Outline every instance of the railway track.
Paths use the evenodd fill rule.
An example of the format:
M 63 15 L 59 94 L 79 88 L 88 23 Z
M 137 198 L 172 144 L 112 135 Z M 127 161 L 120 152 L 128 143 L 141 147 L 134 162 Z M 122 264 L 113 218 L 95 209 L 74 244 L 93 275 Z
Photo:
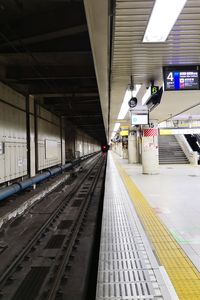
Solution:
M 67 281 L 69 276 L 73 254 L 78 246 L 80 234 L 87 219 L 88 210 L 90 206 L 92 197 L 98 182 L 99 178 L 102 173 L 102 169 L 105 165 L 105 161 L 100 155 L 92 164 L 90 168 L 80 181 L 78 186 L 74 186 L 70 193 L 64 198 L 48 217 L 40 228 L 32 237 L 26 245 L 18 254 L 0 276 L 0 295 L 1 299 L 16 300 L 38 300 L 43 299 L 47 300 L 62 299 L 62 287 Z

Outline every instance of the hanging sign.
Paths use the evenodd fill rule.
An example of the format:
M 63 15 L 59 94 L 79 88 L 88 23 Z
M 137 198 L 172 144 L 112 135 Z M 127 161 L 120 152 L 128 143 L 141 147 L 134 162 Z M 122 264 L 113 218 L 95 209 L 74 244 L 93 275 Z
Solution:
M 151 95 L 153 95 L 157 93 L 159 89 L 159 86 L 151 86 Z

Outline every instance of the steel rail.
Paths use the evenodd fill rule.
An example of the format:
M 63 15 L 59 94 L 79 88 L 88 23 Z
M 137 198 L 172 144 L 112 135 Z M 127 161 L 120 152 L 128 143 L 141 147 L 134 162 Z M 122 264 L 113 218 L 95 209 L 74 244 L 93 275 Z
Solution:
M 80 188 L 80 187 L 87 179 L 93 170 L 94 166 L 97 164 L 96 159 L 92 164 L 90 168 L 83 178 L 80 179 L 78 186 L 77 185 L 73 187 L 69 194 L 64 196 L 64 201 L 61 202 L 49 217 L 44 223 L 41 228 L 37 231 L 33 237 L 23 249 L 15 258 L 12 262 L 6 269 L 0 277 L 0 289 L 2 290 L 3 286 L 7 279 L 9 279 L 15 271 L 18 265 L 20 265 L 24 259 L 31 251 L 31 250 L 37 242 L 39 240 L 40 240 L 43 234 L 48 228 L 51 224 L 54 219 L 61 213 L 72 199 L 76 193 Z M 102 158 L 101 157 L 97 157 L 97 161 L 98 161 Z
M 89 205 L 94 191 L 97 183 L 99 179 L 103 165 L 102 163 L 101 165 L 97 166 L 97 170 L 94 179 L 86 196 L 85 202 L 84 200 L 79 211 L 78 217 L 75 219 L 79 220 L 74 224 L 72 235 L 69 242 L 67 248 L 66 247 L 66 243 L 64 243 L 60 252 L 62 252 L 62 249 L 65 248 L 65 254 L 59 267 L 56 276 L 54 279 L 53 284 L 49 293 L 47 297 L 46 296 L 46 300 L 51 300 L 55 299 L 57 291 L 58 291 L 63 274 L 67 265 L 68 265 L 71 254 L 79 233 Z M 67 238 L 65 242 L 68 242 Z

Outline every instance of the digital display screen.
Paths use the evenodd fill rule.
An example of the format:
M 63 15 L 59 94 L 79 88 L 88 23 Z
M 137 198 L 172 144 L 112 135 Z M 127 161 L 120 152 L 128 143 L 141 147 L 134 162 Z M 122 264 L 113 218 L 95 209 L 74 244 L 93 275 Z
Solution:
M 174 90 L 198 90 L 199 88 L 199 72 L 197 68 L 193 70 L 191 69 L 180 70 L 170 69 L 166 68 L 165 70 L 164 68 L 164 78 L 165 90 L 169 90 L 167 91 Z
M 132 125 L 145 125 L 149 123 L 148 120 L 149 122 L 148 118 L 148 114 L 132 114 Z

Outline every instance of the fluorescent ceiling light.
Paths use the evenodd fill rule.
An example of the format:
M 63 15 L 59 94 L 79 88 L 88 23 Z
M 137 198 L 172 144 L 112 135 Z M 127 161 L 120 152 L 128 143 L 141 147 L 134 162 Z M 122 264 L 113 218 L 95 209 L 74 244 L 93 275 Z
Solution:
M 142 99 L 142 105 L 144 105 L 147 101 L 151 95 L 151 87 L 149 87 L 146 91 Z
M 119 130 L 120 124 L 121 123 L 115 123 L 115 125 L 113 131 L 113 132 L 117 132 L 118 128 Z
M 115 137 L 115 133 L 113 132 L 111 136 L 111 140 Z
M 131 94 L 131 91 L 129 90 L 126 91 L 120 111 L 118 115 L 118 119 L 124 119 L 127 113 L 129 108 L 128 103 L 132 96 L 135 97 L 136 97 L 136 96 L 138 92 L 141 87 L 142 86 L 138 84 L 133 92 Z
M 180 13 L 182 10 L 187 0 L 156 0 L 150 19 L 143 39 L 143 42 L 165 42 Z
M 113 131 L 111 135 L 111 139 L 113 139 L 120 126 L 120 123 L 116 122 L 118 123 L 115 123 L 115 125 Z

